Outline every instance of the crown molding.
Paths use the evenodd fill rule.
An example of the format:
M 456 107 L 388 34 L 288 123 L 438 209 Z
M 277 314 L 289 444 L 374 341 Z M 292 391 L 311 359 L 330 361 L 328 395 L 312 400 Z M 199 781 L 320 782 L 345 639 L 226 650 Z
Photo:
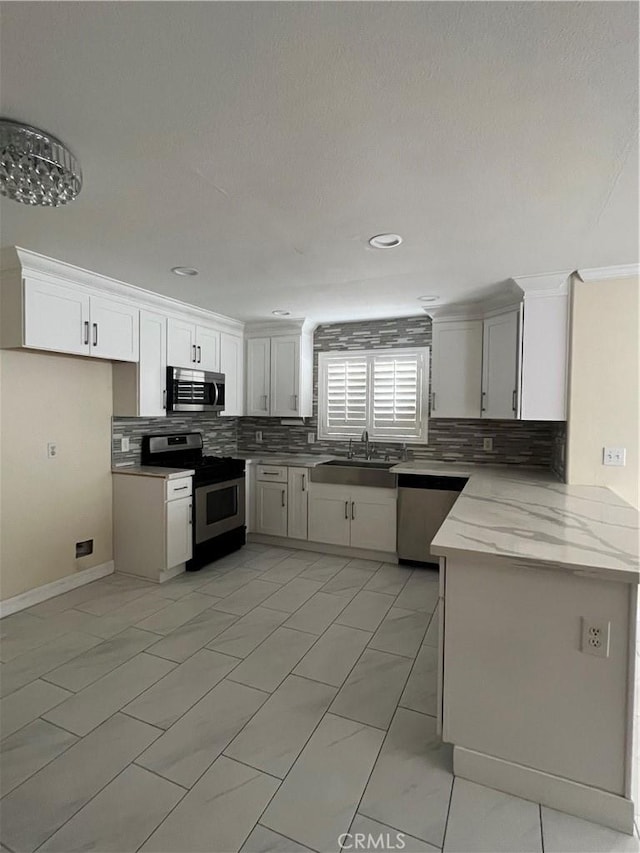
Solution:
M 277 336 L 283 335 L 311 334 L 315 328 L 317 324 L 306 318 L 301 318 L 293 319 L 270 320 L 250 321 L 245 324 L 245 336 L 250 337 Z
M 212 323 L 224 330 L 241 335 L 245 324 L 238 320 L 186 303 L 174 298 L 166 296 L 43 255 L 20 247 L 16 246 L 2 251 L 1 267 L 4 272 L 17 270 L 36 278 L 54 279 L 61 284 L 74 284 L 92 289 L 98 295 L 109 295 L 135 304 L 140 307 L 177 316 L 193 321 Z
M 640 277 L 640 264 L 626 264 L 606 267 L 581 269 L 577 270 L 577 274 L 584 283 L 589 282 L 632 277 Z
M 525 297 L 534 296 L 566 295 L 568 291 L 570 278 L 573 272 L 572 270 L 565 270 L 561 271 L 525 276 L 515 276 L 511 279 L 524 295 Z

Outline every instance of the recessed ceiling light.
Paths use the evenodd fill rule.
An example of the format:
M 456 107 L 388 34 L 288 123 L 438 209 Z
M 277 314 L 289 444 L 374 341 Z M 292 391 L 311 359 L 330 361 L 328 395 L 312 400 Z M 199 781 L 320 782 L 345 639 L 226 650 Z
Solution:
M 171 272 L 179 276 L 197 276 L 199 273 L 198 269 L 186 267 L 178 266 L 171 269 Z
M 387 249 L 397 247 L 402 243 L 403 239 L 399 234 L 385 233 L 370 238 L 369 243 L 373 248 L 382 249 Z
M 427 303 L 432 303 L 438 301 L 440 297 L 436 295 L 424 295 L 426 296 L 422 296 L 418 297 L 419 301 L 421 301 Z
M 278 316 L 284 317 L 285 316 L 290 316 L 290 312 L 286 310 L 281 309 L 277 309 L 272 311 L 272 314 Z

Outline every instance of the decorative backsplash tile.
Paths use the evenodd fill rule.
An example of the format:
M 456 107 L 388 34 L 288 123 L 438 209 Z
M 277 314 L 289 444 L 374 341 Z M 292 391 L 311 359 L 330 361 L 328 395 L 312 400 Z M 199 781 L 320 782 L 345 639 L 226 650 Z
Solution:
M 141 440 L 145 434 L 197 431 L 201 432 L 203 436 L 204 453 L 210 455 L 233 455 L 237 449 L 237 418 L 220 417 L 217 413 L 197 413 L 192 414 L 169 414 L 165 417 L 149 418 L 133 418 L 113 417 L 112 422 L 112 466 L 140 464 Z M 129 451 L 124 452 L 120 450 L 120 439 L 113 436 L 126 436 L 130 441 Z

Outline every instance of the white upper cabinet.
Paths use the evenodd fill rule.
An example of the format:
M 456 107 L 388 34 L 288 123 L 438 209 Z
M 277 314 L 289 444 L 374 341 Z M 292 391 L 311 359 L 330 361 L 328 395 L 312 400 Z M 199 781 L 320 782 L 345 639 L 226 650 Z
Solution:
M 568 294 L 535 295 L 525 299 L 523 314 L 522 355 L 520 417 L 524 420 L 544 420 L 561 421 L 566 419 L 567 356 L 568 348 Z
M 483 323 L 481 319 L 433 322 L 431 414 L 432 418 L 479 418 L 482 384 Z
M 194 368 L 218 373 L 220 366 L 220 330 L 196 324 L 177 318 L 170 318 L 168 325 L 168 345 L 167 352 L 168 364 L 172 367 Z
M 85 292 L 75 287 L 34 279 L 24 278 L 24 345 L 47 350 L 89 355 L 90 351 L 90 330 L 89 297 Z
M 291 417 L 299 418 L 310 417 L 312 412 L 313 358 L 313 342 L 311 330 L 304 330 L 304 321 L 291 321 L 277 324 L 266 323 L 247 330 L 246 385 L 246 414 L 252 416 Z
M 485 319 L 483 330 L 482 387 L 481 417 L 488 419 L 513 419 L 517 417 L 518 409 L 518 381 L 519 361 L 518 356 L 520 309 L 514 309 Z
M 240 416 L 244 414 L 244 342 L 242 336 L 222 332 L 220 336 L 220 371 L 225 377 L 225 410 L 220 415 L 235 416 Z
M 166 412 L 166 380 L 167 356 L 166 341 L 167 319 L 161 315 L 145 311 L 140 311 L 140 349 L 139 372 L 139 416 L 163 416 Z
M 139 356 L 139 309 L 131 304 L 111 298 L 90 296 L 91 345 L 91 354 L 106 359 L 136 362 Z
M 196 329 L 196 336 L 197 358 L 198 368 L 204 370 L 212 372 L 220 372 L 220 344 L 221 334 L 219 330 L 197 324 Z

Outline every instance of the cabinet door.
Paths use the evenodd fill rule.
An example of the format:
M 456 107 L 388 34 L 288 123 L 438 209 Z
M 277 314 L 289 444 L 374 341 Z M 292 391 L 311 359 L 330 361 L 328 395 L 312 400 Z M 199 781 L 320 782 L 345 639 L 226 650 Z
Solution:
M 482 320 L 466 320 L 468 321 L 437 322 L 433 324 L 431 416 L 435 418 L 480 418 L 480 409 L 482 374 L 482 341 L 483 327 Z
M 287 485 L 278 483 L 268 483 L 257 481 L 256 486 L 256 532 L 276 536 L 287 536 Z
M 307 468 L 290 468 L 288 470 L 288 534 L 289 538 L 308 539 L 308 491 L 309 473 Z
M 142 417 L 163 416 L 166 412 L 166 371 L 167 363 L 166 334 L 167 320 L 165 316 L 142 310 L 140 314 L 140 348 L 138 381 L 139 385 L 138 392 L 139 398 L 138 415 Z
M 310 541 L 340 545 L 349 545 L 350 539 L 350 508 L 350 490 L 344 487 L 321 484 L 313 484 L 308 496 L 308 537 Z
M 296 336 L 271 338 L 271 386 L 270 415 L 280 417 L 299 416 L 301 403 L 299 381 L 300 359 L 300 338 Z
M 513 419 L 517 417 L 518 332 L 520 311 L 517 309 L 485 319 L 483 331 L 483 370 L 482 393 L 483 407 L 481 417 L 491 419 Z
M 246 415 L 251 416 L 265 416 L 270 414 L 269 405 L 270 362 L 271 342 L 270 338 L 249 338 L 247 342 L 246 393 Z
M 192 497 L 169 501 L 166 505 L 167 529 L 167 569 L 171 568 L 187 561 L 192 558 Z
M 24 345 L 47 350 L 88 355 L 90 350 L 89 337 L 89 296 L 80 289 L 33 279 L 25 278 L 24 283 Z
M 561 421 L 566 419 L 567 363 L 568 339 L 568 294 L 558 295 L 527 297 L 523 307 L 521 393 L 521 406 L 520 417 L 524 420 L 544 420 Z
M 204 370 L 212 372 L 220 372 L 220 331 L 211 328 L 202 326 L 196 326 L 196 363 L 198 368 Z
M 225 375 L 225 409 L 220 416 L 242 416 L 244 412 L 244 350 L 242 337 L 222 332 L 220 338 L 220 372 Z
M 139 357 L 139 309 L 133 305 L 114 299 L 90 296 L 91 345 L 90 354 L 97 357 L 122 361 L 138 362 Z
M 169 318 L 167 329 L 167 361 L 169 366 L 175 367 L 194 368 L 196 360 L 196 326 L 181 319 Z
M 360 487 L 351 489 L 351 495 L 350 514 L 351 518 L 351 536 L 350 543 L 352 547 L 390 552 L 396 552 L 397 511 L 395 490 Z

